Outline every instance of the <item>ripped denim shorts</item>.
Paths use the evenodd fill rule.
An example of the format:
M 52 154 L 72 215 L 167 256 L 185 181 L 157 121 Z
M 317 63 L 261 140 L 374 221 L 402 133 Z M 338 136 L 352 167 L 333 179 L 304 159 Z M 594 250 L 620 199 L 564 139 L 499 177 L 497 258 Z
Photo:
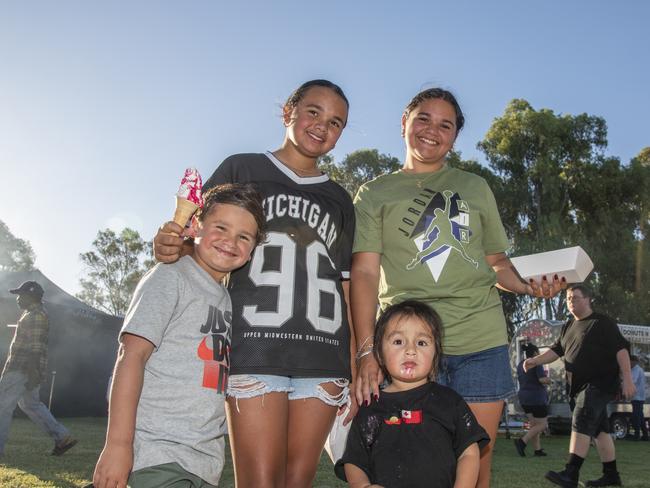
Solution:
M 229 376 L 227 396 L 237 399 L 251 398 L 273 392 L 288 392 L 288 400 L 294 400 L 312 398 L 317 398 L 329 405 L 339 407 L 346 404 L 349 396 L 349 380 L 341 378 L 323 378 L 293 377 L 270 375 L 257 375 L 239 374 Z M 341 393 L 334 395 L 329 393 L 320 385 L 330 383 L 341 388 Z

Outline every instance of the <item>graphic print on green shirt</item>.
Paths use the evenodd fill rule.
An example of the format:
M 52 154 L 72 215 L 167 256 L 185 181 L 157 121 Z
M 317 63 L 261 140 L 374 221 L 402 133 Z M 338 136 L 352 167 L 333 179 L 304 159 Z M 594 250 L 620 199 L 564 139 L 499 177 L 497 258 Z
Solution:
M 406 267 L 407 270 L 411 270 L 419 263 L 426 264 L 431 271 L 433 278 L 437 281 L 451 252 L 456 250 L 467 261 L 478 269 L 478 261 L 469 256 L 464 245 L 469 243 L 471 232 L 469 228 L 469 207 L 466 201 L 461 200 L 458 194 L 450 190 L 445 190 L 441 193 L 436 193 L 424 211 L 410 236 L 416 244 L 419 251 Z

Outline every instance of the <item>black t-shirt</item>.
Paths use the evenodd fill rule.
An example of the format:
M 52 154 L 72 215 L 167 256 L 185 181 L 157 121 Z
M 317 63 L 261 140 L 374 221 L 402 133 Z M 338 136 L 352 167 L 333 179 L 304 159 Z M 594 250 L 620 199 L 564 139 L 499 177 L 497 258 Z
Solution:
M 341 281 L 349 278 L 355 217 L 351 198 L 343 188 L 324 175 L 313 177 L 299 177 L 269 153 L 263 154 L 237 154 L 226 159 L 204 185 L 204 191 L 223 183 L 253 183 L 264 199 L 268 236 L 267 242 L 257 247 L 249 263 L 231 274 L 229 286 L 233 306 L 231 374 L 269 374 L 289 376 L 350 378 L 349 328 Z
M 565 367 L 570 388 L 569 395 L 574 396 L 590 383 L 602 391 L 608 393 L 616 393 L 619 388 L 619 369 L 616 357 L 617 352 L 628 347 L 628 343 L 621 333 L 615 321 L 605 315 L 598 313 L 593 313 L 586 318 L 579 320 L 571 319 L 563 326 L 559 338 L 550 348 L 559 356 L 564 357 Z
M 348 435 L 345 453 L 335 466 L 336 476 L 345 481 L 344 464 L 354 464 L 367 474 L 371 482 L 390 488 L 452 487 L 455 480 L 457 459 L 469 445 L 477 441 L 481 447 L 489 442 L 489 436 L 478 423 L 468 406 L 461 396 L 449 388 L 431 382 L 411 390 L 392 393 L 382 392 L 378 401 L 366 407 L 362 406 L 354 419 Z

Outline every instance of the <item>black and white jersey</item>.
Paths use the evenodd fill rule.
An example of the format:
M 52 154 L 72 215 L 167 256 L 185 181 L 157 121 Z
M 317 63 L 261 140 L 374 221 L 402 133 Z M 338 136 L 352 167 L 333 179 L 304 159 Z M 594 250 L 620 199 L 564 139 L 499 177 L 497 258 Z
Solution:
M 231 374 L 270 374 L 288 376 L 350 378 L 349 326 L 341 281 L 349 278 L 354 227 L 354 211 L 351 199 L 344 189 L 324 175 L 313 177 L 299 177 L 270 153 L 233 155 L 225 160 L 203 186 L 205 191 L 221 183 L 253 183 L 264 198 L 268 235 L 267 241 L 256 248 L 250 262 L 231 274 L 229 286 L 233 307 Z

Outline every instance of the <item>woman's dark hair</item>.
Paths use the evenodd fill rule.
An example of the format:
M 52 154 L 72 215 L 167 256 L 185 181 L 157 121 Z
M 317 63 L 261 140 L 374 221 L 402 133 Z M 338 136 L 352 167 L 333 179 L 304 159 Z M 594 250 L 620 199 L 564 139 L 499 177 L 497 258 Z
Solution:
M 283 107 L 286 110 L 292 110 L 302 100 L 309 89 L 313 87 L 323 87 L 331 90 L 344 100 L 348 109 L 350 105 L 348 100 L 342 89 L 334 83 L 323 79 L 318 79 L 314 80 L 311 80 L 304 83 L 290 94 Z
M 412 99 L 406 107 L 404 111 L 404 115 L 407 119 L 412 110 L 416 108 L 422 102 L 429 99 L 441 99 L 451 104 L 455 111 L 456 115 L 456 134 L 459 134 L 464 125 L 465 119 L 459 104 L 454 95 L 450 92 L 441 88 L 431 88 L 422 91 L 412 98 Z
M 419 319 L 429 327 L 434 341 L 434 355 L 432 369 L 429 375 L 429 380 L 434 380 L 439 368 L 442 355 L 442 337 L 443 333 L 442 322 L 438 314 L 428 305 L 422 302 L 415 300 L 409 300 L 389 306 L 380 316 L 375 327 L 373 352 L 381 368 L 385 378 L 390 379 L 390 375 L 386 368 L 383 356 L 382 343 L 385 333 L 391 321 L 401 319 L 414 317 Z
M 530 358 L 534 357 L 539 354 L 539 349 L 535 344 L 531 343 L 527 343 L 522 346 L 522 349 L 525 353 L 526 358 Z
M 263 199 L 259 193 L 252 184 L 222 184 L 214 187 L 203 195 L 203 207 L 197 211 L 196 216 L 199 222 L 203 222 L 203 220 L 216 205 L 221 204 L 227 204 L 234 205 L 246 210 L 251 213 L 255 220 L 257 225 L 256 244 L 261 244 L 265 242 L 266 238 L 266 219 L 263 207 Z

